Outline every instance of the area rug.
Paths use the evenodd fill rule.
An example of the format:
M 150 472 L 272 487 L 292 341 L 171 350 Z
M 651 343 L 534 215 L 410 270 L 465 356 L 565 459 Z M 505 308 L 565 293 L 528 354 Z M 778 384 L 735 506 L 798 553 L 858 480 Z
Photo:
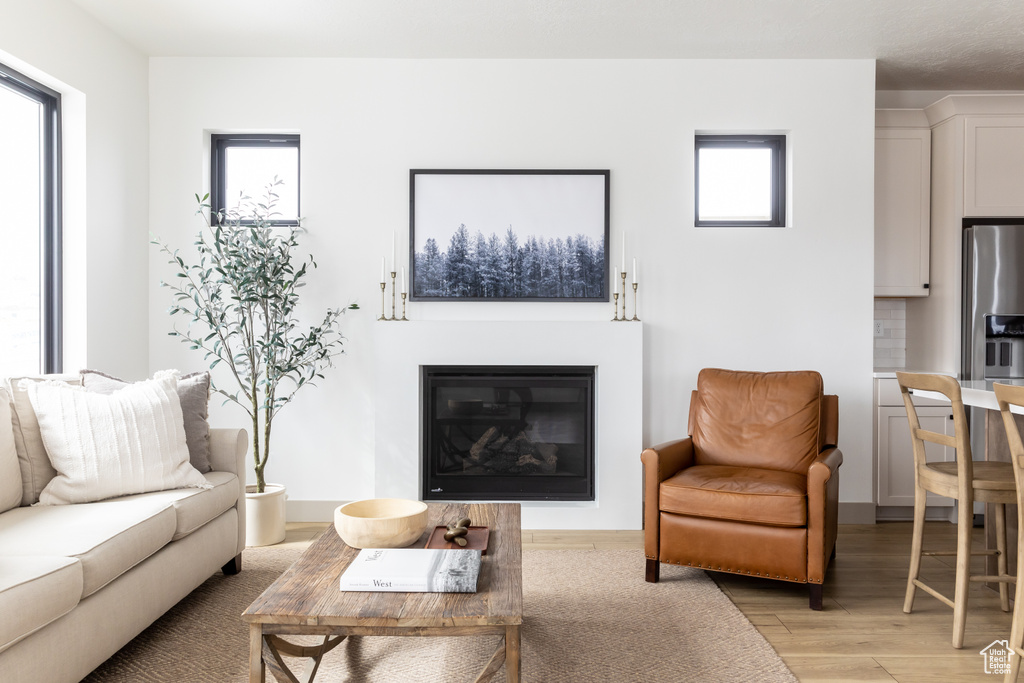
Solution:
M 639 550 L 531 550 L 523 553 L 524 621 L 522 631 L 522 679 L 528 683 L 631 682 L 720 682 L 794 683 L 796 679 L 774 650 L 702 570 L 663 565 L 658 585 L 644 582 L 644 557 Z M 298 548 L 268 548 L 245 550 L 241 575 L 214 576 L 86 678 L 86 683 L 243 683 L 247 681 L 248 630 L 238 617 L 248 604 L 298 557 Z M 357 683 L 467 683 L 474 680 L 497 646 L 498 636 L 435 638 L 350 638 L 326 656 L 315 681 Z M 492 680 L 505 681 L 504 668 Z

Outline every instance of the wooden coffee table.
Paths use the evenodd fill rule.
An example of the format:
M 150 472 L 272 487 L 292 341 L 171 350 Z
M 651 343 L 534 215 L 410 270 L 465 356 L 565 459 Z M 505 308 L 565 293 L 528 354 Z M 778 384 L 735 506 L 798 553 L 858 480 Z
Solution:
M 476 594 L 442 593 L 342 592 L 339 587 L 339 576 L 359 552 L 340 540 L 333 526 L 328 527 L 294 564 L 250 605 L 241 618 L 250 625 L 250 683 L 264 683 L 268 666 L 279 681 L 313 681 L 323 656 L 349 636 L 458 636 L 503 635 L 501 644 L 476 679 L 477 683 L 490 679 L 504 663 L 508 682 L 520 682 L 520 632 L 523 614 L 520 509 L 519 504 L 430 504 L 427 531 L 412 547 L 423 547 L 432 528 L 469 516 L 473 524 L 490 527 L 489 546 L 482 563 Z M 286 665 L 282 655 L 307 659 L 303 680 L 297 677 Z M 282 636 L 310 636 L 323 636 L 323 642 L 313 646 L 302 646 L 289 642 Z

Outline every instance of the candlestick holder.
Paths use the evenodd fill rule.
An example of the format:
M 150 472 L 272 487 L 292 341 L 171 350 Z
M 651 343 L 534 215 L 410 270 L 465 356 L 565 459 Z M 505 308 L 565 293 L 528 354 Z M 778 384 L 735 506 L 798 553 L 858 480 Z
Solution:
M 633 281 L 632 285 L 634 296 L 634 316 L 629 320 L 634 321 L 640 321 L 637 315 L 637 295 L 638 283 Z
M 401 293 L 402 305 L 402 316 L 399 321 L 408 321 L 408 318 L 406 316 L 406 301 L 407 295 L 406 291 Z
M 626 279 L 627 275 L 624 269 L 620 274 L 622 282 L 622 316 L 621 321 L 627 321 L 626 300 L 626 295 L 627 291 L 626 284 Z
M 387 320 L 393 321 L 397 321 L 396 312 L 396 271 L 391 271 L 390 276 L 391 274 L 392 302 L 392 316 Z
M 614 294 L 613 292 L 613 297 L 615 305 L 615 312 L 612 321 L 619 321 L 618 304 L 619 295 L 616 291 Z
M 381 281 L 380 284 L 381 291 L 382 311 L 381 315 L 377 320 L 381 321 L 387 320 L 385 313 L 385 298 L 386 282 Z

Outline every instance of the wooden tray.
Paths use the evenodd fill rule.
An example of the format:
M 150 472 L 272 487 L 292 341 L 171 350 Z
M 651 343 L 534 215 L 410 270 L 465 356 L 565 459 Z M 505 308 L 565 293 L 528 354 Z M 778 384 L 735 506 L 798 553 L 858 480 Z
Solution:
M 482 554 L 486 554 L 489 537 L 489 528 L 486 526 L 470 526 L 466 537 L 467 541 L 467 545 L 463 547 L 452 541 L 444 541 L 444 535 L 448 530 L 446 526 L 436 526 L 428 539 L 425 548 L 432 549 L 478 549 L 482 551 Z

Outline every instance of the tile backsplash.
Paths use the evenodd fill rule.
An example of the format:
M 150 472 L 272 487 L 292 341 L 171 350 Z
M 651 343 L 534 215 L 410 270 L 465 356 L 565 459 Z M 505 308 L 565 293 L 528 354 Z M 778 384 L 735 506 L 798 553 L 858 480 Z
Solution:
M 874 300 L 874 315 L 875 331 L 881 323 L 882 336 L 875 336 L 873 348 L 874 364 L 875 368 L 884 367 L 904 368 L 906 364 L 906 299 L 885 298 Z

